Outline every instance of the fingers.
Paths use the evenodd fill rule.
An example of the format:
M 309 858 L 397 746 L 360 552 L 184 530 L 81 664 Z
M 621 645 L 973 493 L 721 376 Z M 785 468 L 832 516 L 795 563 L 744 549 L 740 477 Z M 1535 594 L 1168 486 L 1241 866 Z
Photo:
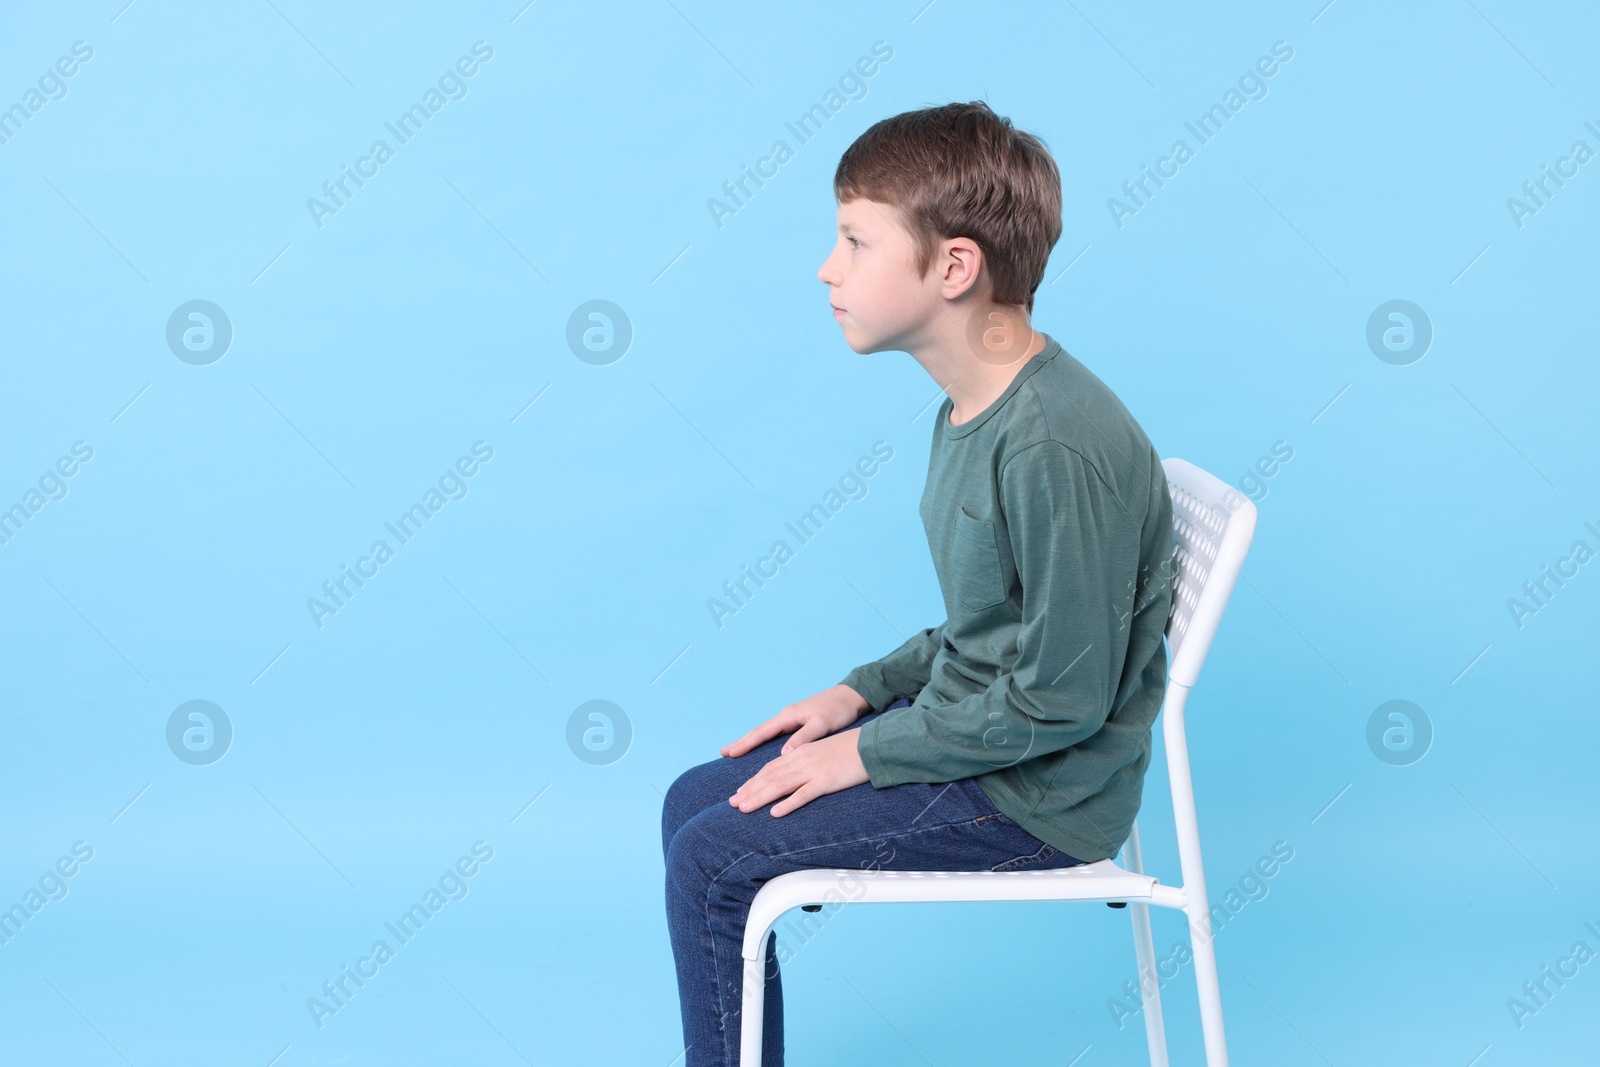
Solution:
M 774 788 L 775 775 L 770 763 L 738 787 L 729 799 L 729 803 L 746 813 L 763 806 L 776 797 L 782 795 L 782 790 Z
M 739 787 L 729 799 L 729 803 L 745 813 L 754 811 L 788 794 L 796 783 L 792 769 L 776 767 L 776 760 L 769 763 Z
M 781 817 L 803 806 L 823 792 L 808 781 L 787 798 L 772 806 L 770 814 L 774 817 Z
M 741 756 L 755 747 L 781 732 L 774 727 L 774 722 L 770 720 L 753 729 L 741 738 L 731 743 L 720 750 L 723 756 L 734 757 Z
M 729 803 L 745 814 L 764 806 L 767 802 L 767 789 L 761 786 L 753 786 L 749 781 L 729 798 Z
M 824 735 L 825 727 L 814 719 L 798 728 L 782 747 L 780 754 L 787 754 L 797 747 Z
M 723 756 L 738 757 L 770 739 L 795 728 L 792 716 L 786 710 L 758 725 L 741 738 L 719 750 Z

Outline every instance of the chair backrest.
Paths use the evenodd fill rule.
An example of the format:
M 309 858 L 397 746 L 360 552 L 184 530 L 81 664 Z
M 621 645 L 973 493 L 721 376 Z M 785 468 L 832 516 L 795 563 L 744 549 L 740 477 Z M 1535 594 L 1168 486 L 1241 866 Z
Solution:
M 1162 460 L 1172 501 L 1175 541 L 1173 598 L 1166 631 L 1170 650 L 1168 680 L 1191 688 L 1196 681 L 1251 544 L 1258 514 L 1254 503 L 1210 473 L 1180 458 Z

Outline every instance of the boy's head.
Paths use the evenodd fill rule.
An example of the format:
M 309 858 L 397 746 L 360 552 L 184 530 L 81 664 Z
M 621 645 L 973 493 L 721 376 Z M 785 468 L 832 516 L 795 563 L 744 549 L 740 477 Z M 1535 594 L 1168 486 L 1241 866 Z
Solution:
M 1017 129 L 981 102 L 951 104 L 903 113 L 880 121 L 863 133 L 843 154 L 833 179 L 839 215 L 839 240 L 817 275 L 831 290 L 831 303 L 852 347 L 861 352 L 904 347 L 923 338 L 931 320 L 954 313 L 958 303 L 971 313 L 993 304 L 1031 314 L 1034 293 L 1044 277 L 1049 254 L 1062 232 L 1059 170 L 1040 139 Z

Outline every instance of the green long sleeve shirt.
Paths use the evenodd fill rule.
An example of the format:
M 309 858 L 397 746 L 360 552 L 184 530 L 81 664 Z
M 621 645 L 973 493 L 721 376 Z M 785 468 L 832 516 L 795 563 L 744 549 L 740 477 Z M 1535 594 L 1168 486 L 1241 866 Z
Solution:
M 1023 366 L 1005 391 L 980 414 L 956 427 L 948 423 L 952 402 L 946 397 L 935 421 L 926 483 L 919 508 L 948 617 L 942 624 L 919 632 L 879 661 L 858 666 L 842 679 L 878 711 L 903 695 L 914 703 L 879 716 L 860 727 L 857 748 L 874 787 L 975 778 L 997 808 L 1034 836 L 1087 863 L 1116 855 L 1137 813 L 1167 678 L 1165 631 L 1172 599 L 1173 515 L 1164 469 L 1149 439 L 1127 409 L 1102 381 L 1046 334 L 1046 347 Z

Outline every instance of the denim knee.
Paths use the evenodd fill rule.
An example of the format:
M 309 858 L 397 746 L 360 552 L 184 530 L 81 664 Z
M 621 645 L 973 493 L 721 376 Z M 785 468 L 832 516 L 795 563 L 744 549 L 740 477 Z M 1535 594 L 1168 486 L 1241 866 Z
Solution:
M 669 787 L 663 799 L 661 823 L 662 827 L 662 851 L 665 858 L 678 831 L 687 820 L 697 813 L 687 809 L 684 798 L 689 790 L 685 782 L 690 772 L 686 772 L 678 776 Z
M 681 894 L 698 909 L 704 905 L 707 889 L 728 861 L 727 856 L 717 856 L 714 842 L 707 840 L 705 835 L 695 831 L 683 831 L 682 825 L 664 847 L 664 857 L 666 884 L 669 894 L 675 891 Z

